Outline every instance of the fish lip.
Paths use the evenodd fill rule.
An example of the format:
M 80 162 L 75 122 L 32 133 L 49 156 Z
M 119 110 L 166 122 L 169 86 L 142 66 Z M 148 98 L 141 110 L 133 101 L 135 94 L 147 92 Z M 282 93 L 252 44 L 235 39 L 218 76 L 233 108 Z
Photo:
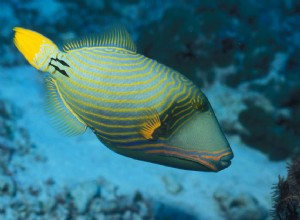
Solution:
M 222 168 L 226 168 L 230 166 L 231 165 L 231 161 L 229 160 L 220 160 L 220 162 L 219 163 Z
M 227 155 L 226 155 L 221 158 L 220 159 L 218 165 L 219 169 L 221 170 L 226 168 L 230 166 L 231 164 L 231 159 L 233 159 L 233 155 L 232 153 Z

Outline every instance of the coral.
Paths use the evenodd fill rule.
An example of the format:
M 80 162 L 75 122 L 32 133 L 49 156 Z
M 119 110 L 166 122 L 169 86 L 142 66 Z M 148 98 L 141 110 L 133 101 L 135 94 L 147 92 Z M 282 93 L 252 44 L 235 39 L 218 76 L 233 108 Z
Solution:
M 19 185 L 15 185 L 10 178 L 0 176 L 0 201 L 3 207 L 2 212 L 0 209 L 0 218 L 3 219 L 85 219 L 144 219 L 153 219 L 154 214 L 151 200 L 144 198 L 141 193 L 136 192 L 132 195 L 117 195 L 117 194 L 106 196 L 107 194 L 101 195 L 100 191 L 107 191 L 111 186 L 101 178 L 96 181 L 94 181 L 79 183 L 73 187 L 67 187 L 63 190 L 56 187 L 54 183 L 49 185 L 45 181 L 45 185 L 40 188 L 33 188 L 34 186 L 27 187 Z M 9 197 L 8 203 L 4 201 L 4 195 Z
M 30 140 L 26 131 L 24 128 L 17 125 L 17 121 L 20 117 L 20 111 L 11 103 L 7 100 L 0 99 L 0 173 L 6 174 L 10 174 L 13 170 L 15 171 L 20 168 L 14 167 L 14 169 L 10 169 L 8 165 L 11 161 L 13 157 L 19 156 L 23 156 L 29 153 L 32 149 L 33 145 Z
M 278 184 L 274 188 L 274 193 L 273 191 L 274 198 L 273 211 L 272 211 L 274 219 L 279 220 L 300 220 L 300 158 L 298 157 L 293 160 L 292 164 L 288 166 L 288 175 L 286 179 L 279 177 Z
M 202 21 L 201 16 L 194 10 L 183 8 L 173 7 L 166 10 L 162 19 L 165 22 L 156 21 L 144 27 L 140 30 L 140 41 L 138 41 L 138 47 L 141 52 L 147 56 L 155 59 L 175 69 L 184 74 L 198 85 L 202 85 L 206 82 L 212 82 L 214 79 L 214 73 L 211 69 L 215 60 L 209 57 L 210 52 L 213 53 L 211 45 L 213 39 L 210 40 L 198 31 Z
M 183 187 L 179 180 L 175 178 L 173 177 L 175 176 L 169 175 L 165 175 L 161 177 L 161 178 L 164 183 L 166 191 L 171 194 L 176 195 L 180 193 L 183 189 Z
M 200 86 L 205 82 L 213 83 L 214 79 L 213 67 L 225 67 L 235 64 L 237 69 L 235 73 L 230 75 L 226 80 L 228 85 L 235 86 L 246 80 L 261 78 L 267 75 L 272 60 L 275 52 L 282 48 L 279 41 L 271 30 L 265 30 L 264 26 L 271 22 L 271 16 L 265 14 L 266 19 L 262 19 L 259 10 L 264 5 L 254 4 L 250 1 L 244 1 L 237 3 L 234 1 L 226 1 L 226 3 L 211 1 L 196 2 L 194 7 L 174 7 L 166 10 L 162 19 L 163 23 L 159 20 L 149 24 L 142 29 L 138 46 L 145 55 L 155 58 L 164 63 L 185 74 Z
M 10 196 L 14 196 L 16 192 L 16 187 L 15 183 L 11 177 L 7 176 L 1 176 L 0 174 L 0 196 L 5 196 L 3 195 Z
M 285 3 L 281 3 L 274 1 L 270 7 L 274 7 L 277 18 L 268 13 L 264 15 L 261 22 L 250 26 L 253 34 L 247 35 L 244 47 L 241 53 L 242 55 L 239 60 L 235 64 L 235 71 L 225 77 L 225 82 L 228 86 L 238 89 L 243 86 L 242 91 L 249 93 L 253 91 L 257 92 L 264 97 L 270 102 L 271 108 L 267 107 L 262 103 L 258 105 L 253 99 L 251 102 L 247 101 L 247 108 L 239 113 L 239 121 L 246 130 L 237 132 L 242 138 L 245 143 L 268 154 L 271 160 L 282 160 L 296 155 L 300 155 L 300 139 L 299 124 L 300 120 L 299 116 L 300 106 L 299 94 L 300 78 L 299 79 L 300 64 L 297 57 L 299 56 L 299 47 L 295 41 L 299 41 L 299 28 L 294 24 L 299 15 L 294 11 L 297 6 L 296 1 L 290 1 L 290 4 Z M 283 37 L 288 33 L 294 37 Z M 245 100 L 250 95 L 245 93 Z
M 195 217 L 191 211 L 192 210 L 184 210 L 184 209 L 180 207 L 175 205 L 173 206 L 169 204 L 165 204 L 160 202 L 161 201 L 156 201 L 155 206 L 155 212 L 154 219 L 157 220 L 196 220 L 198 219 L 196 215 Z
M 252 90 L 255 90 L 263 94 L 271 103 L 272 107 L 268 109 L 262 104 L 258 105 L 253 102 L 247 102 L 247 108 L 239 113 L 239 120 L 248 132 L 245 133 L 241 132 L 239 133 L 245 143 L 264 152 L 269 155 L 270 159 L 275 160 L 281 160 L 290 157 L 300 155 L 300 131 L 299 127 L 300 119 L 300 102 L 299 93 L 300 79 L 295 78 L 290 81 L 286 80 L 282 81 L 275 80 L 271 80 L 264 84 L 260 84 L 254 83 L 250 86 Z
M 233 195 L 226 191 L 223 190 L 216 192 L 214 196 L 215 200 L 217 201 L 221 211 L 225 218 L 225 219 L 232 220 L 263 220 L 267 219 L 268 213 L 266 209 L 261 205 L 259 203 L 253 196 L 248 194 L 249 193 L 240 193 L 237 195 Z
M 97 187 L 99 187 L 96 181 L 92 181 L 88 182 L 85 182 L 78 185 L 77 186 L 70 190 L 70 195 L 73 200 L 74 205 L 78 212 L 80 213 L 84 213 L 86 210 L 89 202 L 98 194 L 100 189 Z
M 300 144 L 299 136 L 295 135 L 293 131 L 286 128 L 280 118 L 280 115 L 278 116 L 268 111 L 262 107 L 254 104 L 248 104 L 248 108 L 242 111 L 239 115 L 239 120 L 243 126 L 246 130 L 246 132 L 240 132 L 240 135 L 244 142 L 255 148 L 260 150 L 269 155 L 271 160 L 281 160 L 286 158 L 292 155 L 299 155 L 299 148 L 295 147 L 298 143 Z

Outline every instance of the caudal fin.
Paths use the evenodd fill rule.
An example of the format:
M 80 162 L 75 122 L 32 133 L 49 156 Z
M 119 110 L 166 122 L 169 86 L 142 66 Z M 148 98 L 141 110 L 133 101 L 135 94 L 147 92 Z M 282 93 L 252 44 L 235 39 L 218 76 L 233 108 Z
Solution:
M 37 69 L 43 71 L 47 71 L 47 67 L 50 57 L 59 52 L 59 50 L 55 44 L 49 39 L 42 35 L 36 32 L 26 29 L 18 27 L 15 27 L 13 30 L 15 31 L 15 35 L 13 41 L 16 46 L 30 64 Z

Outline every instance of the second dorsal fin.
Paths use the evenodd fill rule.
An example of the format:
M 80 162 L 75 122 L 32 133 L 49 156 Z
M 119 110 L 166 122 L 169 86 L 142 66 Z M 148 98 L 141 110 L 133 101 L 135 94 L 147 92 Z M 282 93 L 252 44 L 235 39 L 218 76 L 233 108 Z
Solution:
M 93 36 L 71 41 L 65 44 L 63 48 L 65 52 L 67 52 L 75 49 L 79 49 L 85 47 L 91 47 L 108 46 L 117 47 L 129 50 L 133 52 L 136 52 L 136 47 L 125 27 L 121 26 L 114 26 L 109 29 L 100 35 L 98 36 Z

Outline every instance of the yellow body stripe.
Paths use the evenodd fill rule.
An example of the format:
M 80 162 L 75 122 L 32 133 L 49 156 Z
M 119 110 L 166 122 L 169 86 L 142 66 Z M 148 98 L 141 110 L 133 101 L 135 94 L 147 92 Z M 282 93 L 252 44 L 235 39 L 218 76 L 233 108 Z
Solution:
M 58 86 L 57 85 L 56 81 L 52 79 L 52 81 L 55 85 L 57 90 L 57 92 L 59 95 L 59 96 L 61 99 L 66 108 L 73 114 L 75 118 L 83 124 L 84 124 L 86 123 L 79 118 L 81 117 L 78 117 L 78 116 L 70 107 L 65 100 L 65 99 L 62 94 Z
M 98 71 L 101 71 L 109 73 L 130 73 L 130 75 L 121 75 L 123 76 L 117 75 L 109 75 L 98 72 L 96 75 L 93 71 L 89 71 L 81 67 L 82 66 L 93 67 L 89 64 L 74 57 L 71 57 L 74 59 L 71 59 L 69 59 L 70 64 L 75 68 L 80 71 L 86 73 L 95 77 L 109 78 L 124 79 L 129 79 L 143 77 L 144 75 L 144 73 L 140 74 L 132 73 L 135 72 L 141 72 L 146 69 L 147 69 L 150 64 L 154 65 L 157 64 L 157 63 L 151 60 L 148 60 L 146 64 L 144 66 L 132 69 L 122 69 L 118 68 L 114 69 L 111 68 L 109 69 L 101 67 L 97 67 L 95 66 L 92 68 L 97 68 Z M 77 65 L 73 60 L 76 60 L 81 66 Z
M 86 78 L 81 76 L 71 69 L 70 70 L 71 74 L 72 72 L 72 78 L 73 76 L 80 80 L 83 80 L 87 82 L 92 83 L 96 85 L 106 86 L 119 87 L 134 86 L 147 84 L 154 79 L 160 77 L 165 70 L 167 66 L 163 66 L 163 69 L 159 70 L 159 71 L 154 77 L 147 79 L 143 81 L 143 80 L 136 82 L 128 83 L 124 82 L 120 83 L 111 83 L 104 82 L 100 80 L 98 81 L 94 81 L 96 80 Z M 151 73 L 152 68 L 151 67 L 150 71 L 146 72 L 145 75 L 146 76 L 150 75 Z M 170 70 L 168 69 L 166 73 L 167 74 Z M 159 66 L 158 68 L 160 68 Z
M 71 79 L 70 78 L 68 82 L 72 84 L 77 87 L 82 88 L 82 89 L 92 91 L 98 93 L 109 95 L 113 95 L 117 96 L 121 95 L 126 96 L 134 94 L 139 94 L 148 92 L 153 90 L 159 87 L 164 81 L 162 80 L 158 83 L 152 86 L 145 89 L 139 90 L 128 91 L 120 92 L 113 92 L 106 90 L 101 89 L 88 86 L 82 85 Z M 66 83 L 63 80 L 59 79 L 62 84 Z M 109 86 L 112 84 L 107 83 L 107 86 Z M 86 81 L 84 80 L 86 79 L 82 78 L 83 81 Z M 170 74 L 173 76 L 174 74 L 175 73 Z M 174 82 L 174 81 L 175 80 L 171 81 Z M 150 78 L 149 80 L 151 80 Z
M 107 75 L 101 75 L 95 74 L 91 72 L 86 71 L 82 69 L 81 68 L 82 73 L 98 78 L 100 79 L 98 80 L 105 79 L 117 79 L 122 80 L 135 79 L 145 77 L 151 75 L 153 72 L 155 65 L 157 65 L 157 63 L 152 63 L 152 64 L 149 71 L 145 73 L 133 75 L 127 76 L 118 76 L 110 75 L 108 72 Z M 95 83 L 95 79 L 92 80 L 85 77 L 80 76 L 73 71 L 74 70 L 70 69 L 71 73 L 78 76 L 78 78 L 85 79 L 86 81 L 93 82 Z
M 138 111 L 142 111 L 147 109 L 146 107 L 142 107 L 126 108 L 119 108 L 117 109 L 113 107 L 108 107 L 95 105 L 89 102 L 82 101 L 77 99 L 66 93 L 63 94 L 68 97 L 68 99 L 73 101 L 75 103 L 82 105 L 82 106 L 91 107 L 95 109 L 104 110 L 102 111 L 119 112 L 127 112 L 131 113 L 133 110 Z M 161 107 L 169 96 L 166 96 L 162 102 L 157 104 L 152 107 L 156 109 L 160 107 Z M 179 89 L 180 88 L 180 84 L 178 84 L 177 87 L 174 88 L 174 87 L 170 89 L 169 94 Z M 163 91 L 162 93 L 166 92 L 168 88 L 169 87 L 164 87 Z M 154 99 L 156 97 L 150 97 L 149 100 L 150 101 Z M 185 92 L 186 90 L 186 85 L 183 85 L 184 89 Z
M 115 120 L 125 121 L 132 120 L 142 120 L 146 117 L 142 116 L 136 117 L 119 117 L 100 115 L 93 112 L 87 111 L 83 109 L 72 103 L 69 103 L 72 107 L 73 108 L 80 112 L 93 116 L 97 117 L 95 118 L 100 118 L 114 121 Z M 170 108 L 175 99 L 186 92 L 186 87 L 185 89 L 173 97 L 172 99 L 167 106 L 165 106 L 163 110 L 160 112 L 165 112 L 166 110 Z M 140 110 L 140 112 L 144 111 L 148 108 L 145 108 Z M 161 106 L 165 103 L 163 102 L 162 101 L 160 105 L 157 106 Z M 169 96 L 167 96 L 163 99 L 167 100 Z M 97 121 L 91 120 L 95 123 L 97 123 Z M 194 88 L 190 87 L 189 90 L 191 90 Z M 171 93 L 172 93 L 172 91 L 168 92 Z M 134 109 L 135 108 L 131 109 L 134 110 Z M 157 110 L 157 107 L 156 108 Z
M 104 61 L 103 56 L 100 60 L 99 58 L 97 59 L 93 58 L 90 56 L 85 55 L 84 53 L 79 53 L 80 57 L 98 64 L 99 65 L 116 65 L 116 63 L 114 62 L 108 61 Z M 143 56 L 140 56 L 136 58 L 138 59 L 133 58 L 130 60 L 129 61 L 131 61 L 140 60 L 140 61 L 132 63 L 128 62 L 123 62 L 119 63 L 118 66 L 123 67 L 131 67 L 135 66 L 140 65 L 145 62 L 146 62 L 147 59 Z M 109 58 L 109 60 L 111 60 L 111 56 L 105 58 Z M 81 59 L 77 57 L 76 60 Z M 71 56 L 74 57 L 75 59 L 75 56 Z M 128 59 L 126 60 L 128 61 Z
M 64 89 L 71 93 L 76 94 L 88 99 L 95 101 L 100 101 L 106 103 L 113 103 L 118 104 L 123 103 L 140 104 L 147 103 L 147 102 L 159 97 L 161 95 L 163 95 L 166 90 L 170 85 L 174 85 L 176 83 L 173 81 L 166 83 L 165 87 L 157 93 L 147 98 L 139 100 L 131 99 L 106 99 L 101 97 L 95 96 L 91 96 L 91 95 L 80 92 L 77 90 L 73 89 L 70 87 L 65 86 L 62 81 L 60 81 Z M 153 88 L 149 88 L 138 92 L 138 94 L 146 93 L 147 92 L 156 89 L 161 86 L 162 83 L 168 80 L 166 75 L 163 80 L 160 80 L 158 84 L 154 84 Z

